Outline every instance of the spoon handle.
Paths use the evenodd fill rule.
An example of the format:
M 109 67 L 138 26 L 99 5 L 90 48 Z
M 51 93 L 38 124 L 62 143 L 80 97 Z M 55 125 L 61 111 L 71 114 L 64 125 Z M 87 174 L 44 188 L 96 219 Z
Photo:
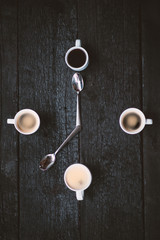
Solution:
M 77 92 L 77 104 L 76 117 L 76 126 L 81 126 L 80 114 L 80 110 L 79 97 L 79 92 Z
M 62 147 L 63 149 L 63 146 L 67 144 L 81 129 L 81 126 L 79 125 L 77 126 L 76 127 L 70 134 L 66 139 L 60 146 L 56 151 L 54 154 L 56 155 L 61 149 Z

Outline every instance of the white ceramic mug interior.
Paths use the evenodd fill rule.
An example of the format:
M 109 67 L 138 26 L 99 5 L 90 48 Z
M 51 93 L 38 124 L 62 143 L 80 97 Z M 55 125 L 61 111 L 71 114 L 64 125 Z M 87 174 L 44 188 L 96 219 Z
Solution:
M 120 126 L 123 131 L 129 134 L 136 134 L 142 131 L 147 123 L 147 125 L 151 125 L 153 122 L 152 123 L 152 119 L 146 119 L 145 116 L 142 111 L 136 108 L 129 108 L 122 112 L 121 116 L 120 114 L 119 122 Z M 133 130 L 128 130 L 124 127 L 123 122 L 124 118 L 129 114 L 132 114 L 130 113 L 136 114 L 140 117 L 141 121 L 140 125 L 137 129 Z
M 7 119 L 7 123 L 10 124 L 14 124 L 15 127 L 17 131 L 21 133 L 21 134 L 28 135 L 35 133 L 38 129 L 40 125 L 40 119 L 37 113 L 34 111 L 30 109 L 22 109 L 24 110 L 20 110 L 15 116 L 14 119 Z M 29 132 L 25 132 L 23 131 L 19 128 L 17 123 L 19 118 L 21 118 L 19 117 L 23 115 L 24 114 L 29 114 L 33 115 L 36 120 L 36 123 L 33 129 L 31 129 L 33 130 Z
M 90 171 L 85 165 L 78 163 L 74 164 L 73 164 L 69 166 L 66 170 L 64 174 L 64 181 L 67 187 L 71 190 L 75 192 L 76 192 L 76 196 L 77 200 L 83 200 L 84 196 L 84 190 L 86 190 L 90 185 L 92 180 L 92 176 Z M 68 171 L 72 168 L 76 166 L 80 166 L 84 168 L 87 173 L 89 177 L 89 179 L 88 183 L 85 188 L 79 189 L 77 189 L 71 188 L 67 182 L 66 178 Z
M 89 57 L 87 51 L 83 48 L 81 46 L 81 40 L 79 39 L 77 39 L 75 43 L 75 46 L 70 48 L 66 53 L 65 57 L 65 61 L 68 67 L 75 71 L 81 71 L 87 68 L 87 67 L 89 63 Z M 85 53 L 86 59 L 85 63 L 80 67 L 77 68 L 72 66 L 68 63 L 68 56 L 71 51 L 76 50 L 74 49 L 79 49 Z

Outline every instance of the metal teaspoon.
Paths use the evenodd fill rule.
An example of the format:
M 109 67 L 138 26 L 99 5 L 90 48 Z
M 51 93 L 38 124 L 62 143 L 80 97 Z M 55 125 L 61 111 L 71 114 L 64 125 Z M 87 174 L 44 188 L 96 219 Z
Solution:
M 54 163 L 56 159 L 56 154 L 72 139 L 81 129 L 80 113 L 79 100 L 79 92 L 83 90 L 84 84 L 83 78 L 82 77 L 80 73 L 75 73 L 72 78 L 72 84 L 73 88 L 77 93 L 77 102 L 76 119 L 76 126 L 75 128 L 66 139 L 55 152 L 51 154 L 47 154 L 41 161 L 39 167 L 42 171 L 45 171 L 49 169 Z

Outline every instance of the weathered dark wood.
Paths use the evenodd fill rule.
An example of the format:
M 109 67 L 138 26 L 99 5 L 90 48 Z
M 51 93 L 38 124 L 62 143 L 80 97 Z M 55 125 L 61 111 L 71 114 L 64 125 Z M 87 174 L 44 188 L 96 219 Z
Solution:
M 143 217 L 142 174 L 141 143 L 141 138 L 139 134 L 134 136 L 125 134 L 119 127 L 119 117 L 122 111 L 129 107 L 136 107 L 141 108 L 141 104 L 140 45 L 140 36 L 139 1 L 79 1 L 79 26 L 78 31 L 79 37 L 89 53 L 90 57 L 90 64 L 87 70 L 83 74 L 85 81 L 85 89 L 81 96 L 83 129 L 81 136 L 81 141 L 80 145 L 81 153 L 81 161 L 89 167 L 93 175 L 93 182 L 90 188 L 86 192 L 85 200 L 81 204 L 81 233 L 82 239 L 102 239 L 124 239 L 128 240 L 143 239 Z
M 78 139 L 77 137 L 63 150 L 58 154 L 56 162 L 52 169 L 43 173 L 38 168 L 41 158 L 48 153 L 55 151 L 58 147 L 75 127 L 76 93 L 73 92 L 71 85 L 71 80 L 73 72 L 69 70 L 65 64 L 64 59 L 65 53 L 67 49 L 73 46 L 76 38 L 77 31 L 76 8 L 75 1 L 71 0 L 66 2 L 62 1 L 42 1 L 37 4 L 27 0 L 19 3 L 19 13 L 18 17 L 19 23 L 19 32 L 18 36 L 19 42 L 19 101 L 20 109 L 25 108 L 29 108 L 33 109 L 40 115 L 41 121 L 41 126 L 39 131 L 31 136 L 20 136 L 20 239 L 26 240 L 39 239 L 69 239 L 80 239 L 79 232 L 78 204 L 75 198 L 75 194 L 66 188 L 64 182 L 63 177 L 65 169 L 71 164 L 78 161 Z
M 160 180 L 159 145 L 159 116 L 160 112 L 159 103 L 159 78 L 160 72 L 159 63 L 160 49 L 159 45 L 160 39 L 159 26 L 160 28 L 159 5 L 156 1 L 151 3 L 143 1 L 111 0 L 92 1 L 78 0 L 45 0 L 36 1 L 26 0 L 22 1 L 0 0 L 0 44 L 1 48 L 0 69 L 0 102 L 1 106 L 0 133 L 0 163 L 1 167 L 0 174 L 0 240 L 42 240 L 46 239 L 69 240 L 120 240 L 160 240 L 159 226 L 160 218 L 160 195 L 159 184 Z M 71 79 L 74 72 L 67 67 L 64 60 L 65 52 L 74 45 L 76 37 L 80 38 L 90 57 L 90 63 L 87 69 L 82 72 L 85 83 L 85 87 L 81 94 L 82 132 L 71 141 L 57 156 L 55 165 L 48 172 L 41 172 L 38 167 L 41 159 L 45 154 L 55 151 L 73 129 L 75 125 L 76 115 L 76 95 L 71 86 Z M 63 179 L 64 172 L 69 165 L 76 162 L 82 162 L 90 168 L 93 176 L 93 181 L 89 189 L 85 191 L 85 200 L 78 203 L 75 197 L 75 193 L 66 188 Z M 153 118 L 154 124 L 145 128 L 143 134 L 133 135 L 127 135 L 120 129 L 118 120 L 122 111 L 129 107 L 137 107 L 143 110 L 146 116 Z M 40 129 L 35 134 L 28 136 L 18 134 L 13 126 L 8 126 L 6 122 L 7 118 L 13 117 L 17 111 L 24 108 L 30 108 L 34 110 L 40 115 L 41 121 Z
M 18 110 L 17 105 L 18 101 L 17 80 L 17 2 L 13 0 L 13 1 L 6 0 L 0 2 L 0 68 L 0 85 L 1 83 L 0 92 L 1 115 L 0 120 L 0 239 L 5 240 L 14 240 L 18 239 L 18 139 L 17 137 L 18 135 L 13 125 L 7 125 L 7 118 L 13 118 L 17 111 Z
M 147 126 L 143 132 L 144 158 L 144 170 L 145 210 L 145 239 L 150 240 L 154 239 L 156 240 L 160 239 L 160 231 L 159 227 L 160 219 L 160 163 L 159 159 L 160 153 L 160 149 L 159 145 L 160 141 L 160 106 L 159 108 L 160 96 L 159 91 L 160 87 L 160 83 L 159 79 L 160 73 L 159 61 L 160 57 L 160 34 L 159 30 L 160 26 L 160 6 L 158 1 L 154 1 L 150 2 L 148 2 L 142 5 L 142 48 L 143 90 L 143 108 L 145 115 L 149 118 L 153 118 L 153 126 Z

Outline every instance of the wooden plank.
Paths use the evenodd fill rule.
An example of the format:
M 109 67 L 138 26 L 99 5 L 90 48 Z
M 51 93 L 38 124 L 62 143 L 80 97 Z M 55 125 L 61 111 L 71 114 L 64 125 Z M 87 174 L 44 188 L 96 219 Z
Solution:
M 159 64 L 160 48 L 159 44 L 160 40 L 160 34 L 158 30 L 160 26 L 159 4 L 156 0 L 151 2 L 147 1 L 148 2 L 142 5 L 142 49 L 143 89 L 143 108 L 145 115 L 149 118 L 153 118 L 154 126 L 147 126 L 144 131 L 143 137 L 144 149 L 143 148 L 144 156 L 144 179 L 145 201 L 145 232 L 146 240 L 150 240 L 154 239 L 156 240 L 160 239 L 159 222 L 160 224 L 160 190 L 159 186 L 160 180 L 160 164 L 159 160 L 160 152 L 159 144 L 160 140 L 160 130 L 159 125 L 160 107 L 159 109 L 160 95 L 159 96 L 160 82 L 159 80 L 160 72 Z
M 18 154 L 17 156 L 18 148 L 18 134 L 13 126 L 7 124 L 7 118 L 13 118 L 16 113 L 18 109 L 18 92 L 17 85 L 18 87 L 17 74 L 17 1 L 11 1 L 7 0 L 5 1 L 1 1 L 0 6 L 1 6 L 0 11 L 0 52 L 1 56 L 0 61 L 0 85 L 1 83 L 0 92 L 1 117 L 0 122 L 0 171 L 0 239 L 5 240 L 11 239 L 16 240 L 18 239 Z
M 65 63 L 64 58 L 66 50 L 73 46 L 77 31 L 77 18 L 75 1 L 71 0 L 66 2 L 62 1 L 40 1 L 37 3 L 27 0 L 22 2 L 19 1 L 19 36 L 19 79 L 20 109 L 25 108 L 29 108 L 33 109 L 40 115 L 41 125 L 37 133 L 30 136 L 20 136 L 20 235 L 20 239 L 69 239 L 80 239 L 78 227 L 79 226 L 78 205 L 75 198 L 75 194 L 67 189 L 64 183 L 63 177 L 65 169 L 71 164 L 78 161 L 78 137 L 75 137 L 57 156 L 56 164 L 48 172 L 41 172 L 38 167 L 40 161 L 43 156 L 56 150 L 58 147 L 75 127 L 76 95 L 73 91 L 71 85 L 71 80 L 73 72 L 68 69 Z
M 143 211 L 143 188 L 141 146 L 141 135 L 139 134 L 134 136 L 125 134 L 119 127 L 119 117 L 122 111 L 129 107 L 136 107 L 141 108 L 141 102 L 140 45 L 140 38 L 139 5 L 138 1 L 85 1 L 81 0 L 79 3 L 78 13 L 79 11 L 78 33 L 84 47 L 88 50 L 90 57 L 90 65 L 83 73 L 85 81 L 85 88 L 81 96 L 82 119 L 83 127 L 81 134 L 80 146 L 81 150 L 81 162 L 87 165 L 90 169 L 93 175 L 93 181 L 91 186 L 86 192 L 85 200 L 81 204 L 81 239 L 89 239 L 96 240 L 111 239 L 142 240 L 144 236 Z

